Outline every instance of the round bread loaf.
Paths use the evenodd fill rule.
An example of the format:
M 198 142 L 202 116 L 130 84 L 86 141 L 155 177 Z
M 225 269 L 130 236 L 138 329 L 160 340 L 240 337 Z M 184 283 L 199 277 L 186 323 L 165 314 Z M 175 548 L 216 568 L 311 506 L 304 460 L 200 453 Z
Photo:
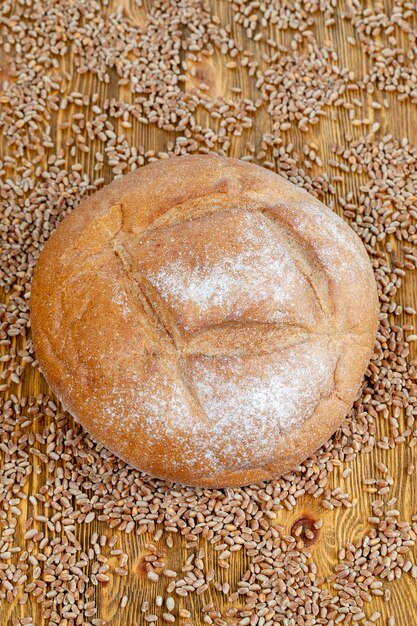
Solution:
M 95 438 L 132 465 L 155 476 L 187 484 L 213 487 L 242 485 L 278 476 L 295 467 L 331 436 L 352 406 L 370 357 L 376 332 L 378 307 L 374 277 L 365 249 L 356 234 L 338 217 L 310 194 L 271 172 L 252 164 L 213 155 L 172 158 L 148 165 L 116 181 L 85 200 L 63 220 L 41 254 L 34 276 L 31 300 L 33 338 L 40 367 L 54 393 Z

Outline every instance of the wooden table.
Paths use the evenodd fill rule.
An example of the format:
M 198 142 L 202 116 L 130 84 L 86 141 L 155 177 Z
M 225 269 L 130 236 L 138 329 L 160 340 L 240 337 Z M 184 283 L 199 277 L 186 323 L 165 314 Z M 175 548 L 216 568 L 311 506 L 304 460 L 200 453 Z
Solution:
M 417 461 L 415 449 L 403 444 L 390 452 L 374 447 L 371 453 L 361 454 L 350 464 L 345 464 L 335 470 L 331 477 L 330 486 L 340 486 L 352 495 L 355 507 L 327 510 L 321 505 L 320 498 L 302 497 L 292 511 L 282 510 L 277 513 L 277 520 L 289 534 L 294 523 L 301 518 L 322 517 L 324 524 L 317 541 L 312 547 L 313 557 L 321 574 L 326 578 L 331 574 L 336 563 L 339 549 L 348 542 L 354 542 L 367 531 L 373 493 L 366 492 L 363 479 L 375 475 L 377 461 L 386 463 L 395 481 L 392 494 L 399 497 L 398 507 L 403 519 L 409 520 L 417 511 L 417 474 L 408 475 L 406 468 Z M 347 109 L 339 108 L 334 116 L 332 107 L 326 107 L 327 115 L 307 133 L 293 127 L 286 132 L 287 142 L 293 143 L 296 151 L 302 151 L 303 145 L 313 142 L 317 144 L 323 167 L 313 164 L 309 174 L 314 175 L 324 171 L 335 174 L 327 162 L 332 156 L 332 146 L 336 143 L 345 144 L 346 133 L 358 136 L 367 132 L 376 120 L 381 124 L 380 134 L 390 133 L 397 138 L 407 136 L 412 144 L 417 143 L 417 125 L 414 120 L 415 106 L 397 102 L 394 96 L 376 92 L 372 97 L 360 90 L 347 95 L 347 99 L 359 98 L 362 103 L 361 118 L 369 118 L 369 125 L 352 127 Z M 166 583 L 152 583 L 147 580 L 142 567 L 145 544 L 150 537 L 121 534 L 121 547 L 130 554 L 129 574 L 126 578 L 114 577 L 112 583 L 97 587 L 99 614 L 111 626 L 132 626 L 144 623 L 140 610 L 141 601 L 162 592 Z M 232 98 L 231 86 L 241 86 L 244 94 L 254 97 L 254 80 L 244 71 L 236 69 L 232 79 L 224 67 L 221 55 L 217 53 L 197 66 L 197 76 L 189 76 L 184 88 L 191 91 L 199 80 L 207 83 L 209 96 L 223 95 Z M 374 598 L 366 610 L 369 615 L 378 609 L 383 616 L 377 624 L 386 624 L 387 615 L 395 616 L 397 626 L 414 626 L 417 622 L 417 595 L 416 582 L 408 575 L 403 575 L 400 580 L 389 583 L 392 598 L 388 604 L 381 598 Z M 367 68 L 368 61 L 357 46 L 350 46 L 345 37 L 352 34 L 351 25 L 338 18 L 332 27 L 325 28 L 322 15 L 316 18 L 317 32 L 322 41 L 336 46 L 342 63 L 359 72 Z M 253 127 L 241 137 L 232 137 L 231 155 L 239 157 L 248 153 L 246 143 L 250 140 L 260 151 L 262 134 L 271 130 L 271 121 L 264 105 L 257 114 Z M 74 71 L 72 83 L 68 90 L 81 92 L 98 91 L 103 99 L 108 95 L 128 99 L 132 96 L 125 87 L 117 87 L 115 74 L 109 86 L 99 85 L 89 74 L 80 76 Z M 153 126 L 138 125 L 131 131 L 134 142 L 157 152 L 166 150 L 167 142 L 175 137 L 174 133 L 166 133 Z M 201 597 L 180 598 L 180 604 L 191 611 L 196 626 L 204 623 L 200 608 L 211 598 L 218 607 L 224 605 L 223 596 L 212 589 Z M 28 395 L 48 390 L 38 371 L 29 367 L 25 370 L 21 385 L 12 387 L 13 393 Z M 261 54 L 261 46 L 245 40 L 244 30 L 230 20 L 230 4 L 217 0 L 213 4 L 215 13 L 226 23 L 230 23 L 235 36 L 256 54 Z M 232 567 L 220 575 L 233 585 L 246 566 L 246 557 L 240 552 L 240 557 L 232 560 Z M 5 602 L 0 606 L 1 624 L 9 624 L 12 617 L 30 614 L 26 605 L 24 613 L 17 604 L 10 605 Z M 416 301 L 417 279 L 407 276 L 399 299 L 409 305 Z M 359 176 L 347 173 L 340 187 L 344 194 L 351 189 L 356 195 L 360 184 L 365 180 Z M 87 526 L 83 525 L 80 540 L 86 547 L 93 532 L 106 532 L 106 528 L 97 521 Z M 132 2 L 125 0 L 116 4 L 122 5 L 133 21 L 143 19 L 145 13 Z M 175 544 L 176 563 L 170 561 L 170 566 L 179 568 L 185 553 L 184 545 L 179 538 Z M 391 107 L 375 110 L 369 105 L 372 99 L 382 102 L 387 97 Z M 122 612 L 119 607 L 120 599 L 127 588 L 129 592 L 129 604 Z M 39 608 L 34 604 L 31 608 L 37 626 L 42 626 Z M 33 474 L 30 488 L 35 490 L 45 477 Z M 92 161 L 86 156 L 83 165 L 93 178 Z M 112 177 L 111 168 L 106 166 L 103 173 L 108 183 Z M 379 434 L 385 433 L 387 427 L 386 423 L 378 423 Z M 343 478 L 342 473 L 349 466 L 353 469 L 349 477 Z M 271 30 L 270 36 L 280 38 L 282 34 Z M 7 72 L 7 59 L 3 59 L 3 72 Z M 26 509 L 21 518 L 22 528 L 27 514 Z M 330 202 L 335 197 L 325 196 L 322 200 Z M 53 115 L 52 124 L 57 124 L 58 115 Z M 341 212 L 337 202 L 334 209 Z

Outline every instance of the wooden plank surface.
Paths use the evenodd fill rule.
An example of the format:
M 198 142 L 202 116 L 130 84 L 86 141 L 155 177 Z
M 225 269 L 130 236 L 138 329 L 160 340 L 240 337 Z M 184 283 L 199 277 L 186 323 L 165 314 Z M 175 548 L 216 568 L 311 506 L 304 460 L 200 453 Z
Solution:
M 308 524 L 310 520 L 323 519 L 323 526 L 311 548 L 313 558 L 321 575 L 326 580 L 333 574 L 340 550 L 349 543 L 354 543 L 369 530 L 368 518 L 371 514 L 371 501 L 375 497 L 364 485 L 364 479 L 377 475 L 377 462 L 385 462 L 394 481 L 390 496 L 397 496 L 401 519 L 410 520 L 417 512 L 417 478 L 415 473 L 408 474 L 407 468 L 417 463 L 415 447 L 400 445 L 389 451 L 374 447 L 370 453 L 357 456 L 352 462 L 343 463 L 330 477 L 329 489 L 339 486 L 350 495 L 354 506 L 329 510 L 323 507 L 322 500 L 303 495 L 292 510 L 277 511 L 276 520 L 289 535 L 298 519 Z M 295 125 L 284 132 L 285 144 L 293 143 L 295 152 L 302 153 L 304 146 L 314 143 L 322 164 L 312 163 L 306 174 L 311 177 L 327 172 L 330 177 L 336 173 L 327 163 L 334 155 L 334 144 L 346 145 L 346 135 L 358 137 L 369 131 L 375 122 L 379 122 L 378 135 L 392 134 L 394 138 L 408 137 L 411 145 L 417 144 L 416 105 L 409 102 L 399 102 L 395 94 L 376 90 L 372 95 L 362 88 L 346 93 L 346 102 L 360 101 L 361 106 L 354 105 L 356 115 L 370 123 L 353 127 L 349 115 L 349 108 L 325 106 L 326 115 L 305 133 Z M 154 583 L 147 581 L 143 564 L 146 543 L 153 540 L 147 534 L 139 536 L 120 532 L 119 546 L 129 554 L 128 576 L 122 578 L 111 573 L 117 559 L 110 560 L 111 583 L 95 587 L 99 616 L 110 626 L 133 626 L 145 623 L 139 607 L 146 598 L 152 603 L 157 594 L 166 595 L 166 578 Z M 232 99 L 237 97 L 232 87 L 240 87 L 243 95 L 255 100 L 260 97 L 255 78 L 245 68 L 227 69 L 224 63 L 231 60 L 216 50 L 212 56 L 207 56 L 197 63 L 189 63 L 184 88 L 189 93 L 201 83 L 205 83 L 209 97 L 223 96 Z M 326 16 L 318 11 L 312 16 L 317 39 L 323 44 L 332 46 L 337 50 L 340 66 L 349 67 L 358 77 L 370 70 L 370 62 L 362 46 L 349 44 L 347 37 L 356 37 L 351 22 L 340 17 L 344 9 L 337 7 L 333 24 L 325 25 Z M 366 606 L 367 615 L 380 610 L 381 617 L 377 624 L 386 624 L 389 614 L 395 617 L 397 626 L 417 626 L 417 592 L 415 579 L 405 574 L 399 579 L 386 584 L 392 597 L 388 603 L 381 597 L 375 597 Z M 254 162 L 271 161 L 271 166 L 279 171 L 282 165 L 267 146 L 262 146 L 262 136 L 272 130 L 273 122 L 264 103 L 254 115 L 253 125 L 239 136 L 231 136 L 228 155 L 240 157 L 251 153 L 248 143 L 254 145 L 256 155 L 265 148 L 265 154 Z M 72 69 L 72 60 L 69 54 L 64 63 L 73 76 L 66 92 L 99 93 L 101 99 L 114 97 L 130 103 L 132 95 L 127 87 L 118 85 L 116 72 L 110 72 L 110 84 L 99 83 L 90 73 L 79 75 Z M 244 28 L 234 21 L 232 4 L 223 0 L 214 0 L 212 4 L 212 11 L 224 25 L 230 26 L 232 36 L 261 63 L 266 49 L 264 42 L 255 42 L 247 37 Z M 166 152 L 168 143 L 175 140 L 175 133 L 139 123 L 125 130 L 129 142 L 149 150 Z M 211 601 L 222 610 L 228 606 L 224 595 L 210 586 L 208 591 L 200 596 L 177 598 L 177 605 L 186 608 L 191 612 L 193 625 L 202 626 L 205 622 L 201 607 Z M 30 607 L 2 601 L 0 607 L 1 624 L 12 624 L 12 618 L 32 614 L 35 626 L 43 626 L 40 607 L 33 601 Z M 12 386 L 5 394 L 32 395 L 48 390 L 37 370 L 27 367 L 24 372 L 21 384 Z M 120 6 L 135 24 L 145 24 L 151 0 L 140 6 L 132 0 L 112 3 L 102 11 L 110 12 Z M 241 550 L 231 561 L 230 569 L 218 572 L 220 580 L 229 581 L 232 589 L 247 567 L 248 558 Z M 351 191 L 356 198 L 361 185 L 367 182 L 366 176 L 344 172 L 338 188 L 341 197 Z M 107 526 L 95 520 L 91 525 L 80 525 L 78 540 L 87 551 L 93 533 L 110 534 Z M 398 300 L 404 304 L 414 305 L 417 297 L 417 278 L 411 273 L 405 279 Z M 186 556 L 185 541 L 176 536 L 173 549 L 169 553 L 169 567 L 179 570 Z M 71 132 L 59 130 L 58 125 L 63 119 L 71 119 L 70 109 L 53 114 L 52 121 L 57 146 L 64 145 Z M 271 39 L 288 44 L 291 40 L 291 31 L 279 29 L 268 23 L 267 34 Z M 25 488 L 27 494 L 37 492 L 46 477 L 43 473 L 37 474 L 35 470 Z M 29 515 L 29 506 L 23 505 L 17 537 L 23 547 L 24 522 Z M 93 180 L 94 160 L 86 153 L 80 162 Z M 204 110 L 198 110 L 195 118 L 204 126 L 215 125 Z M 323 199 L 342 215 L 341 207 L 332 194 L 324 194 Z M 377 425 L 378 435 L 389 434 L 389 423 L 381 419 Z M 100 175 L 109 183 L 113 176 L 111 168 L 106 164 Z M 6 78 L 9 60 L 5 54 L 2 60 L 2 76 Z M 127 608 L 120 610 L 120 599 L 126 592 L 129 597 Z M 215 565 L 212 547 L 205 545 L 209 562 Z M 371 107 L 371 101 L 381 102 L 382 108 L 378 110 Z M 341 476 L 348 466 L 352 471 L 348 477 Z M 413 547 L 410 557 L 413 561 L 417 556 Z M 35 424 L 40 433 L 45 425 Z M 71 165 L 72 158 L 67 151 L 66 158 Z M 237 620 L 229 619 L 226 623 L 237 624 Z M 298 167 L 306 166 L 299 158 Z M 179 619 L 177 623 L 184 624 L 187 620 Z

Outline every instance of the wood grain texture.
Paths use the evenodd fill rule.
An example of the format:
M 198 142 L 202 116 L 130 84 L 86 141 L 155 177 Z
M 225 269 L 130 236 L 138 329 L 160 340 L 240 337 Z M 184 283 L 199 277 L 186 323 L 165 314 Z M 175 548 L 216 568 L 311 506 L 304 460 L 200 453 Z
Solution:
M 339 485 L 352 496 L 354 507 L 328 510 L 321 505 L 321 498 L 302 496 L 293 511 L 282 510 L 277 513 L 276 520 L 289 533 L 294 523 L 301 518 L 323 519 L 318 541 L 312 547 L 312 557 L 324 579 L 329 577 L 338 561 L 338 551 L 349 542 L 354 542 L 367 532 L 373 494 L 365 490 L 363 480 L 378 473 L 375 465 L 381 461 L 387 465 L 394 482 L 390 496 L 397 496 L 401 519 L 409 520 L 417 511 L 417 474 L 408 475 L 406 469 L 411 463 L 417 466 L 416 449 L 404 444 L 392 450 L 382 450 L 376 447 L 370 453 L 360 454 L 353 462 L 344 464 L 331 474 L 330 489 Z M 151 536 L 120 533 L 119 547 L 129 554 L 128 575 L 125 579 L 111 573 L 116 561 L 110 561 L 110 582 L 95 588 L 100 617 L 110 626 L 138 626 L 145 623 L 139 608 L 144 600 L 150 600 L 151 612 L 162 612 L 153 605 L 156 595 L 166 596 L 167 579 L 162 578 L 156 583 L 148 582 L 143 566 L 145 544 L 153 541 Z M 376 93 L 371 96 L 365 92 L 353 91 L 346 99 L 359 98 L 363 103 L 361 115 L 381 124 L 380 135 L 390 133 L 396 138 L 408 137 L 412 146 L 417 144 L 416 106 L 398 102 L 393 95 Z M 323 168 L 313 165 L 311 175 L 331 170 L 326 164 L 332 156 L 332 144 L 345 142 L 346 132 L 356 137 L 364 133 L 364 128 L 353 128 L 346 109 L 339 108 L 333 118 L 331 109 L 327 107 L 327 115 L 307 133 L 292 128 L 285 134 L 298 151 L 311 140 L 319 146 Z M 184 89 L 192 90 L 198 80 L 207 83 L 209 96 L 235 97 L 230 87 L 241 86 L 243 94 L 255 99 L 260 96 L 254 80 L 244 69 L 226 70 L 224 58 L 217 52 L 196 65 L 196 76 L 189 75 Z M 366 607 L 367 615 L 379 610 L 382 616 L 378 624 L 385 625 L 389 615 L 395 616 L 397 626 L 415 626 L 417 622 L 417 583 L 407 573 L 402 578 L 386 585 L 392 591 L 389 604 L 377 596 Z M 357 75 L 369 69 L 369 61 L 358 46 L 348 45 L 346 37 L 354 35 L 350 23 L 337 19 L 333 27 L 325 28 L 323 16 L 316 19 L 317 36 L 323 42 L 333 43 L 340 55 L 340 64 L 352 68 Z M 129 102 L 132 96 L 127 88 L 118 86 L 116 74 L 111 72 L 109 85 L 100 84 L 89 74 L 78 75 L 74 70 L 68 91 L 97 92 L 103 97 L 116 97 Z M 162 131 L 153 125 L 138 124 L 130 131 L 123 130 L 133 145 L 143 145 L 146 150 L 165 151 L 168 142 L 175 138 L 175 133 Z M 271 121 L 264 104 L 257 114 L 253 127 L 243 132 L 242 137 L 231 137 L 231 156 L 239 157 L 248 152 L 245 147 L 249 140 L 260 150 L 262 134 L 271 130 Z M 202 606 L 212 601 L 217 608 L 227 607 L 223 595 L 210 586 L 206 593 L 185 598 L 176 597 L 176 606 L 189 609 L 195 626 L 204 626 Z M 222 0 L 213 0 L 213 11 L 223 23 L 230 24 L 233 36 L 260 60 L 263 48 L 245 37 L 245 30 L 233 22 L 230 4 Z M 4 602 L 0 607 L 0 624 L 10 624 L 12 616 L 21 618 L 32 613 L 36 626 L 43 626 L 40 609 L 35 602 L 30 608 Z M 47 392 L 46 384 L 38 372 L 28 366 L 24 372 L 22 383 L 11 390 L 18 396 Z M 232 556 L 230 570 L 219 568 L 218 580 L 229 581 L 232 592 L 248 565 L 248 559 L 242 550 Z M 106 525 L 95 522 L 77 527 L 78 538 L 84 549 L 88 548 L 92 533 L 113 535 Z M 186 557 L 185 542 L 179 537 L 174 537 L 174 549 L 168 551 L 167 566 L 178 570 Z M 134 23 L 145 23 L 147 6 L 140 7 L 132 0 L 124 0 L 111 4 L 123 7 Z M 410 306 L 417 301 L 417 279 L 415 275 L 407 275 L 399 300 Z M 71 113 L 69 109 L 55 114 L 53 118 L 57 146 L 63 145 L 69 133 L 56 129 L 62 118 L 69 119 Z M 341 186 L 342 194 L 358 188 L 366 179 L 347 173 Z M 36 457 L 33 472 L 25 489 L 26 493 L 36 492 L 47 476 L 36 474 Z M 22 513 L 17 538 L 23 547 L 24 523 L 29 514 L 27 504 L 21 503 Z M 87 153 L 80 160 L 85 170 L 95 179 L 92 158 Z M 268 25 L 269 37 L 289 42 L 289 34 L 276 31 Z M 385 96 L 391 106 L 376 111 L 369 106 L 372 99 L 382 102 Z M 202 544 L 207 552 L 209 565 L 217 568 L 214 547 Z M 389 434 L 387 422 L 380 420 L 377 424 L 378 434 Z M 207 113 L 202 111 L 197 114 L 199 123 L 211 125 Z M 7 73 L 8 59 L 0 59 L 0 77 Z M 107 183 L 111 181 L 111 169 L 106 165 L 102 171 Z M 129 599 L 126 609 L 120 610 L 120 599 L 126 593 Z M 344 479 L 341 473 L 349 466 L 353 471 Z M 71 72 L 71 60 L 65 59 L 67 69 Z M 45 425 L 37 423 L 36 427 L 40 432 Z M 416 551 L 409 559 L 416 561 Z M 187 621 L 178 618 L 179 625 Z M 164 547 L 164 536 L 159 543 Z

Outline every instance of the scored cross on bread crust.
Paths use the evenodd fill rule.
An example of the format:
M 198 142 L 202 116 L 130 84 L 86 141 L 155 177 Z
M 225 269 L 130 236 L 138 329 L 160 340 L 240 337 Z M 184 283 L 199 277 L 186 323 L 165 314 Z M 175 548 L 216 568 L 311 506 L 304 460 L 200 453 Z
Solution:
M 31 304 L 34 341 L 38 359 L 49 383 L 68 408 L 96 438 L 133 465 L 159 477 L 197 485 L 222 486 L 249 483 L 288 471 L 322 444 L 337 428 L 353 401 L 372 350 L 377 320 L 376 288 L 368 258 L 359 239 L 339 218 L 313 197 L 274 174 L 247 163 L 210 155 L 172 159 L 138 170 L 87 199 L 64 220 L 45 248 L 35 273 Z

